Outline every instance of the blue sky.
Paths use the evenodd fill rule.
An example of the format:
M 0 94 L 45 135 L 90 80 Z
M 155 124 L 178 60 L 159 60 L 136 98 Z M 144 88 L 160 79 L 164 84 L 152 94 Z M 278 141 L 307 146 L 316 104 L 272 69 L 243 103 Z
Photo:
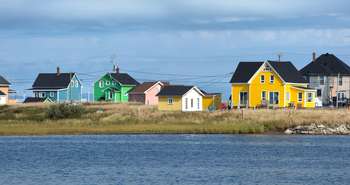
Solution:
M 238 0 L 234 1 L 184 0 L 169 1 L 165 0 L 103 0 L 0 0 L 0 11 L 0 73 L 13 82 L 13 87 L 22 95 L 27 87 L 29 89 L 38 72 L 54 72 L 57 65 L 64 71 L 77 71 L 85 84 L 85 91 L 89 90 L 93 81 L 105 72 L 112 69 L 111 59 L 113 54 L 122 71 L 127 72 L 140 81 L 157 80 L 168 80 L 177 84 L 194 84 L 208 90 L 228 94 L 230 74 L 239 61 L 275 60 L 278 53 L 282 53 L 282 59 L 292 61 L 299 69 L 311 60 L 311 54 L 314 50 L 319 54 L 328 52 L 335 54 L 345 62 L 350 63 L 350 2 L 345 0 L 279 0 Z

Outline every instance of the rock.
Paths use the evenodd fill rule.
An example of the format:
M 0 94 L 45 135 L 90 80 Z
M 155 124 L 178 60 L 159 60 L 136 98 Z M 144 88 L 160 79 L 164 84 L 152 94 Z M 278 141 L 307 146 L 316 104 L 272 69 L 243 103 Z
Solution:
M 284 133 L 288 135 L 294 134 L 294 133 L 291 129 L 287 129 L 287 131 L 286 129 Z

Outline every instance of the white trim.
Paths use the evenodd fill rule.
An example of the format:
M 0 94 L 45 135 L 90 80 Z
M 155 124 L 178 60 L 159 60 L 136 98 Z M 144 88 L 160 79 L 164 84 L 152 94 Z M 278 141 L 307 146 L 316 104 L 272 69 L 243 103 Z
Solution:
M 258 72 L 260 72 L 264 66 L 264 64 L 267 62 L 263 62 L 259 68 L 254 74 L 248 81 L 247 83 L 250 84 L 253 79 L 255 79 L 256 75 L 257 77 Z
M 303 91 L 307 92 L 308 91 L 316 92 L 318 90 L 314 89 L 306 89 L 294 86 L 291 86 L 291 88 L 292 88 Z
M 201 91 L 200 89 L 195 86 L 192 87 L 192 88 L 188 90 L 185 94 L 182 95 L 182 97 L 189 93 L 192 89 L 193 89 L 198 92 L 201 96 L 205 96 Z
M 157 82 L 145 91 L 143 92 L 145 93 L 151 89 L 158 84 L 162 86 L 164 86 L 164 85 L 161 81 L 157 81 Z
M 299 103 L 302 102 L 303 102 L 303 98 L 302 96 L 301 100 L 300 102 L 299 96 L 299 94 L 302 94 L 303 97 L 303 93 L 302 92 L 298 92 L 297 95 L 297 102 L 299 102 Z M 305 91 L 304 93 L 306 93 Z

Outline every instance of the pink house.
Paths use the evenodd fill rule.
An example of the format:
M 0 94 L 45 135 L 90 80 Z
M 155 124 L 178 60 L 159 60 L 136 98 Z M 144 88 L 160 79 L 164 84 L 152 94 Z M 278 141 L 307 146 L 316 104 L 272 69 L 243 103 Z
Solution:
M 156 82 L 145 82 L 137 86 L 131 91 L 129 93 L 129 102 L 138 102 L 147 105 L 158 105 L 158 97 L 156 96 L 160 91 L 165 84 L 166 86 L 166 83 L 158 81 Z

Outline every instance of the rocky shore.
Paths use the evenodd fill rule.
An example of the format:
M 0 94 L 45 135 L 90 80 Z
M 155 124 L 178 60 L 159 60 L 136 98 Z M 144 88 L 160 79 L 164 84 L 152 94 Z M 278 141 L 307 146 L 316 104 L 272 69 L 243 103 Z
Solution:
M 312 125 L 299 126 L 292 128 L 287 129 L 284 133 L 287 134 L 291 134 L 310 135 L 350 135 L 350 124 L 343 124 L 331 126 L 326 126 L 322 124 L 310 124 Z

